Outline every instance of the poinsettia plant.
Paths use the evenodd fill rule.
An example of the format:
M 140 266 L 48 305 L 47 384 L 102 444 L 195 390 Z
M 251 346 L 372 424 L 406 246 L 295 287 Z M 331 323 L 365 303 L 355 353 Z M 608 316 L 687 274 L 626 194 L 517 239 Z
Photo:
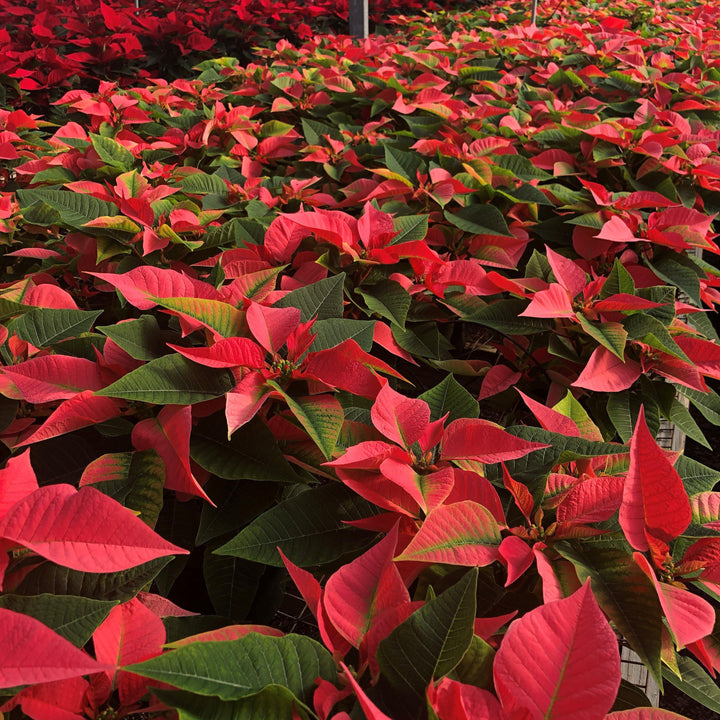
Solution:
M 296 6 L 289 3 L 250 28 L 267 3 L 135 8 L 105 3 L 72 21 L 58 5 L 32 16 L 13 5 L 4 73 L 37 103 L 20 107 L 11 92 L 0 110 L 0 240 L 4 245 L 0 298 L 0 580 L 0 711 L 12 718 L 213 717 L 350 718 L 672 720 L 620 675 L 619 642 L 631 646 L 661 688 L 668 682 L 718 710 L 720 554 L 719 472 L 657 445 L 661 422 L 705 443 L 689 405 L 717 424 L 720 402 L 709 381 L 720 376 L 720 344 L 711 319 L 720 296 L 714 265 L 717 200 L 717 11 L 676 1 L 661 8 L 620 2 L 602 10 L 564 2 L 555 22 L 529 26 L 520 4 L 496 3 L 468 14 L 397 18 L 392 34 L 357 41 L 298 29 L 305 42 L 268 44 L 247 65 L 228 57 L 207 59 L 213 20 L 235 13 L 253 34 L 274 36 Z M 175 46 L 195 72 L 156 78 L 146 38 L 179 25 Z M 45 77 L 13 53 L 30 35 L 69 73 Z M 72 87 L 41 113 L 42 92 L 63 80 Z M 287 612 L 295 588 L 302 598 L 309 626 Z M 118 79 L 111 67 L 130 62 L 147 70 Z M 322 30 L 325 5 L 302 10 Z M 90 84 L 91 64 L 112 78 Z M 100 15 L 111 36 L 93 31 Z

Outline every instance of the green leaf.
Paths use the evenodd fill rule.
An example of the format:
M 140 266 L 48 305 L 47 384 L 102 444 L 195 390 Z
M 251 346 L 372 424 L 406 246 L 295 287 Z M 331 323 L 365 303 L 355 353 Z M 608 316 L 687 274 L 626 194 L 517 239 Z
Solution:
M 661 280 L 677 287 L 689 297 L 696 306 L 701 307 L 700 288 L 700 282 L 697 268 L 689 258 L 677 253 L 661 255 L 651 263 L 646 258 L 646 263 Z
M 127 171 L 131 169 L 135 161 L 133 153 L 112 138 L 102 136 L 94 134 L 90 134 L 91 141 L 94 148 L 101 160 L 108 165 Z
M 476 591 L 478 571 L 474 568 L 465 574 L 461 580 L 438 596 L 428 601 L 380 642 L 377 657 L 382 673 L 396 691 L 402 695 L 419 700 L 423 698 L 430 682 L 447 674 L 460 662 L 471 644 L 476 606 Z
M 344 139 L 342 134 L 337 128 L 311 118 L 303 117 L 301 121 L 303 133 L 308 145 L 325 145 L 326 141 L 324 136 L 328 135 L 334 140 L 342 142 Z
M 175 353 L 153 360 L 122 377 L 114 383 L 100 391 L 96 395 L 121 398 L 129 400 L 163 405 L 168 404 L 188 405 L 200 402 L 224 395 L 234 387 L 235 379 L 230 371 L 201 366 Z
M 615 702 L 611 708 L 611 712 L 616 712 L 638 708 L 651 707 L 651 702 L 640 688 L 623 678 L 620 684 Z
M 439 384 L 418 396 L 429 405 L 431 413 L 431 421 L 435 421 L 449 413 L 446 424 L 450 423 L 459 418 L 477 418 L 479 413 L 479 403 L 464 387 L 457 382 L 452 374 L 448 374 Z
M 224 198 L 227 198 L 228 192 L 228 188 L 223 179 L 216 175 L 209 175 L 203 172 L 196 172 L 188 175 L 182 179 L 180 186 L 183 191 L 188 194 L 214 194 L 219 195 Z
M 596 438 L 601 437 L 601 433 L 582 405 L 574 396 L 569 389 L 565 396 L 557 403 L 553 406 L 553 410 L 557 411 L 573 420 L 581 432 L 581 437 Z
M 634 414 L 631 404 L 630 392 L 626 391 L 609 393 L 606 408 L 609 417 L 622 442 L 628 443 L 632 435 L 634 427 L 634 420 L 637 416 L 638 407 L 634 407 Z
M 298 477 L 284 456 L 271 432 L 259 418 L 255 418 L 235 431 L 229 440 L 227 436 L 227 426 L 222 415 L 216 413 L 201 420 L 192 430 L 190 441 L 190 456 L 199 465 L 214 475 L 229 480 L 245 479 L 258 481 L 297 482 Z
M 315 352 L 334 347 L 349 339 L 355 340 L 362 349 L 368 352 L 372 349 L 375 321 L 330 318 L 326 320 L 319 320 L 313 326 L 311 330 L 317 334 L 311 349 Z
M 437 360 L 441 360 L 453 346 L 440 332 L 436 323 L 426 323 L 421 325 L 414 325 L 412 329 L 408 328 L 403 329 L 395 325 L 391 327 L 393 338 L 402 348 L 413 355 Z
M 97 628 L 106 618 L 118 601 L 106 601 L 67 595 L 42 594 L 33 596 L 6 594 L 0 597 L 0 607 L 30 616 L 35 618 L 78 647 L 84 646 Z
M 230 555 L 277 567 L 283 567 L 283 563 L 277 551 L 278 546 L 291 561 L 302 567 L 321 565 L 332 562 L 345 555 L 365 547 L 376 535 L 345 524 L 345 520 L 358 520 L 377 513 L 377 508 L 339 483 L 329 483 L 306 491 L 285 500 L 258 517 L 230 541 L 214 552 L 220 555 Z
M 643 312 L 632 315 L 626 318 L 623 323 L 629 339 L 641 341 L 652 347 L 674 356 L 692 365 L 691 361 L 673 339 L 665 326 L 657 319 Z
M 279 685 L 285 687 L 304 703 L 311 703 L 315 687 L 315 679 L 320 677 L 332 683 L 337 677 L 334 662 L 330 653 L 317 642 L 309 638 L 291 634 L 283 637 L 273 637 L 252 633 L 238 640 L 197 643 L 181 647 L 141 663 L 130 665 L 123 669 L 200 695 L 217 697 L 223 700 L 236 700 L 254 695 L 269 685 Z
M 677 400 L 674 400 L 668 418 L 674 425 L 688 437 L 707 448 L 712 450 L 712 447 L 688 409 L 685 405 Z
M 474 234 L 482 234 L 512 237 L 502 213 L 493 205 L 480 203 L 466 206 L 453 213 L 444 210 L 444 216 L 447 221 L 466 232 Z
M 112 203 L 94 197 L 90 195 L 57 188 L 49 187 L 50 188 L 20 189 L 16 191 L 21 211 L 35 203 L 44 202 L 59 212 L 62 222 L 74 228 L 79 229 L 95 218 L 103 216 L 114 216 L 118 214 L 118 208 Z
M 412 241 L 423 240 L 426 236 L 428 229 L 428 215 L 400 215 L 393 218 L 394 227 L 397 232 L 388 245 L 395 245 Z
M 263 718 L 269 720 L 292 720 L 296 717 L 293 712 L 293 708 L 298 709 L 299 702 L 289 690 L 278 685 L 269 685 L 256 694 L 240 700 L 224 701 L 214 697 L 204 697 L 191 693 L 174 690 L 154 690 L 154 694 L 166 705 L 177 710 L 179 714 L 179 720 L 257 720 Z M 302 711 L 299 717 L 303 719 L 308 716 Z
M 246 480 L 240 480 L 229 483 L 212 477 L 203 488 L 216 504 L 216 508 L 207 503 L 203 503 L 195 544 L 200 545 L 228 533 L 237 531 L 277 502 L 278 487 L 273 484 Z
M 507 154 L 494 156 L 494 161 L 496 165 L 508 171 L 517 178 L 526 181 L 530 181 L 534 179 L 546 180 L 551 180 L 553 177 L 546 172 L 534 166 L 529 159 L 519 155 Z
M 703 492 L 711 491 L 720 480 L 720 472 L 682 454 L 678 458 L 674 466 L 681 478 L 684 486 L 689 496 Z
M 417 171 L 425 172 L 426 167 L 426 163 L 419 153 L 401 150 L 386 144 L 384 148 L 385 154 L 385 167 L 395 174 L 399 175 L 414 184 L 417 184 Z
M 218 615 L 225 616 L 238 623 L 245 621 L 251 608 L 260 584 L 260 580 L 265 569 L 263 565 L 232 557 L 223 557 L 213 554 L 210 547 L 206 547 L 203 558 L 203 577 L 212 606 Z
M 720 398 L 714 390 L 707 392 L 701 392 L 682 385 L 677 385 L 677 390 L 691 401 L 694 407 L 711 423 L 715 425 L 720 425 Z
M 473 635 L 470 645 L 461 661 L 451 673 L 451 677 L 463 683 L 486 689 L 492 689 L 492 665 L 495 655 L 495 651 L 491 645 L 478 636 Z
M 552 206 L 553 204 L 544 193 L 537 188 L 526 183 L 516 188 L 502 187 L 496 189 L 494 194 L 506 197 L 516 203 L 534 203 L 540 205 L 547 205 Z
M 644 298 L 660 304 L 660 307 L 651 308 L 643 311 L 642 315 L 649 316 L 656 319 L 664 326 L 669 326 L 675 317 L 675 301 L 676 289 L 672 286 L 654 286 L 646 288 L 637 288 L 634 293 L 636 296 Z
M 63 167 L 50 167 L 33 175 L 32 184 L 39 185 L 46 185 L 63 184 L 74 181 L 78 178 L 72 171 Z
M 635 284 L 630 274 L 621 262 L 616 258 L 614 262 L 613 267 L 601 289 L 600 298 L 605 299 L 613 294 L 635 294 Z
M 521 438 L 535 442 L 548 443 L 550 447 L 534 451 L 522 458 L 505 463 L 512 477 L 527 483 L 537 483 L 539 478 L 543 478 L 556 465 L 579 459 L 607 455 L 623 455 L 628 453 L 628 448 L 622 445 L 588 440 L 576 437 L 571 437 L 530 426 L 509 426 L 506 431 Z
M 294 126 L 291 124 L 283 122 L 279 120 L 274 119 L 263 123 L 261 130 L 260 136 L 264 138 L 269 137 L 276 137 L 285 136 L 294 131 Z
M 589 577 L 592 581 L 592 590 L 601 608 L 613 622 L 632 648 L 646 665 L 660 685 L 662 685 L 660 653 L 662 645 L 663 612 L 654 586 L 627 551 L 609 541 L 594 541 L 589 538 L 580 543 L 559 542 L 554 546 L 561 555 L 572 562 L 582 583 Z
M 240 247 L 244 244 L 262 244 L 265 228 L 261 223 L 255 220 L 244 218 L 233 218 L 219 226 L 209 227 L 203 238 L 203 248 L 223 246 Z
M 618 357 L 621 361 L 625 361 L 624 353 L 627 337 L 627 333 L 624 327 L 620 323 L 612 322 L 594 323 L 590 321 L 581 313 L 576 313 L 576 317 L 579 321 L 584 331 L 601 345 Z
M 702 312 L 696 312 L 694 313 L 690 313 L 687 317 L 687 322 L 696 329 L 709 340 L 713 340 L 716 342 L 720 343 L 720 337 L 713 324 L 711 317 L 708 316 L 709 314 Z
M 25 576 L 14 592 L 23 595 L 37 595 L 47 593 L 55 595 L 72 595 L 101 600 L 116 600 L 122 602 L 132 599 L 142 588 L 149 584 L 170 561 L 170 557 L 157 559 L 125 571 L 110 573 L 86 573 L 69 569 L 49 562 L 44 562 Z
M 344 411 L 338 400 L 333 395 L 315 395 L 295 399 L 283 391 L 281 387 L 273 381 L 268 381 L 267 385 L 275 389 L 285 400 L 294 415 L 311 438 L 322 452 L 327 461 L 331 459 L 344 421 Z
M 33 309 L 31 307 L 2 298 L 0 298 L 0 322 L 5 322 L 9 319 L 30 311 Z
M 519 317 L 520 313 L 527 308 L 527 300 L 505 299 L 490 304 L 471 313 L 463 318 L 465 321 L 483 325 L 504 334 L 513 335 L 527 335 L 544 332 L 552 328 L 552 319 Z
M 37 201 L 23 210 L 23 219 L 26 223 L 41 226 L 48 227 L 62 224 L 63 220 L 61 213 L 54 207 L 44 201 Z
M 116 500 L 130 509 L 140 513 L 139 517 L 153 529 L 163 504 L 163 490 L 165 479 L 165 465 L 157 451 L 150 450 L 113 453 L 102 455 L 88 464 L 83 474 L 82 484 L 91 484 L 94 488 Z M 101 482 L 95 482 L 99 475 L 103 476 Z
M 169 352 L 169 349 L 163 341 L 162 333 L 154 315 L 142 314 L 140 318 L 108 326 L 98 326 L 97 329 L 112 340 L 135 360 L 147 361 L 153 360 Z
M 690 658 L 679 655 L 677 659 L 682 678 L 680 680 L 669 668 L 663 668 L 663 676 L 668 682 L 705 707 L 720 714 L 720 689 L 717 684 L 705 671 L 700 665 Z
M 203 298 L 177 297 L 156 298 L 151 298 L 156 301 L 160 306 L 197 320 L 218 333 L 224 338 L 240 336 L 245 317 L 244 312 L 225 302 Z
M 47 347 L 66 339 L 71 338 L 90 331 L 95 320 L 102 314 L 102 310 L 94 311 L 88 311 L 69 309 L 39 308 L 26 313 L 13 322 L 11 328 L 21 339 L 37 347 Z
M 276 303 L 274 307 L 295 307 L 301 310 L 301 321 L 306 322 L 317 316 L 318 320 L 333 318 L 341 318 L 343 314 L 343 289 L 345 278 L 345 272 L 292 291 Z
M 389 320 L 400 328 L 404 328 L 407 315 L 412 300 L 410 294 L 397 282 L 393 280 L 383 280 L 362 290 L 358 289 L 356 291 L 364 300 L 369 311 Z
M 20 401 L 11 399 L 4 396 L 0 396 L 0 432 L 1 432 L 8 428 L 16 419 L 18 410 L 20 406 Z
M 154 528 L 163 505 L 163 492 L 166 476 L 165 464 L 157 451 L 149 449 L 144 451 L 137 451 L 133 453 L 128 473 L 128 479 L 130 483 L 130 489 L 123 504 L 128 508 L 139 513 L 139 517 L 150 527 Z

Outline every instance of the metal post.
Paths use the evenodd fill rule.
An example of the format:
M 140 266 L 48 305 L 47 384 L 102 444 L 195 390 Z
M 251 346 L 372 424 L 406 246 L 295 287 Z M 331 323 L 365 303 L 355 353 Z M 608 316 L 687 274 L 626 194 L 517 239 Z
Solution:
M 531 13 L 531 25 L 536 25 L 537 11 L 537 6 L 538 0 L 532 0 Z
M 367 37 L 369 33 L 369 19 L 368 0 L 349 0 L 349 31 L 352 36 L 363 39 Z

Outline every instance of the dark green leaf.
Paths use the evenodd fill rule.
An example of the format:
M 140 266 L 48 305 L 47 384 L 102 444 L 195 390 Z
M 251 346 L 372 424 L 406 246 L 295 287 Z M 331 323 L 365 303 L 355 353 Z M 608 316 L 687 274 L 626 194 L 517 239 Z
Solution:
M 345 272 L 292 291 L 276 303 L 274 307 L 295 307 L 301 310 L 301 321 L 306 322 L 317 316 L 318 320 L 333 318 L 341 318 L 343 314 L 343 289 L 345 277 Z
M 523 300 L 507 299 L 494 302 L 480 309 L 465 317 L 464 320 L 486 326 L 505 334 L 514 335 L 528 335 L 546 331 L 552 327 L 552 320 L 543 318 L 518 317 L 527 308 L 527 301 Z
M 713 389 L 706 393 L 695 390 L 682 385 L 677 385 L 677 390 L 691 401 L 694 407 L 698 409 L 703 416 L 711 423 L 715 425 L 720 425 L 720 398 Z
M 677 400 L 674 400 L 669 416 L 669 420 L 676 428 L 676 432 L 681 432 L 693 440 L 709 449 L 713 449 L 688 409 L 685 405 Z
M 200 421 L 192 430 L 190 442 L 190 455 L 193 460 L 214 475 L 229 480 L 247 479 L 260 481 L 297 482 L 298 478 L 284 456 L 271 432 L 260 419 L 255 418 L 235 431 L 230 439 L 227 438 L 227 427 L 222 415 L 216 413 Z
M 393 218 L 394 227 L 397 232 L 388 245 L 395 245 L 412 241 L 423 240 L 426 236 L 428 229 L 428 215 L 399 215 Z
M 218 697 L 223 700 L 234 700 L 255 695 L 269 685 L 280 685 L 287 688 L 304 703 L 311 703 L 316 678 L 320 677 L 333 683 L 336 679 L 335 664 L 330 653 L 317 642 L 309 638 L 291 634 L 283 637 L 273 637 L 252 633 L 236 640 L 196 643 L 181 647 L 146 661 L 126 667 L 130 671 L 200 695 Z
M 404 328 L 407 314 L 411 304 L 411 296 L 399 283 L 393 280 L 384 280 L 363 290 L 357 289 L 356 291 L 364 300 L 369 311 L 389 320 L 400 328 Z
M 626 318 L 623 323 L 629 339 L 634 340 L 640 340 L 650 346 L 692 364 L 690 360 L 673 339 L 665 326 L 657 319 L 643 312 L 634 314 Z
M 661 655 L 663 623 L 663 612 L 654 586 L 626 550 L 605 540 L 595 541 L 589 538 L 580 543 L 556 542 L 555 547 L 561 555 L 573 563 L 581 582 L 591 577 L 593 594 L 601 607 L 652 673 L 656 680 L 661 684 Z
M 628 453 L 628 448 L 621 445 L 587 440 L 582 438 L 570 437 L 539 428 L 527 426 L 509 426 L 506 431 L 524 439 L 536 442 L 547 443 L 550 447 L 534 451 L 522 458 L 506 462 L 506 466 L 512 477 L 530 484 L 537 484 L 540 478 L 544 478 L 555 465 L 583 458 L 594 457 L 606 455 L 622 455 Z M 544 479 L 542 485 L 544 490 Z
M 203 504 L 195 544 L 201 545 L 222 535 L 237 531 L 276 502 L 279 488 L 271 483 L 240 480 L 228 482 L 212 477 L 203 488 L 216 504 L 216 508 L 207 503 Z
M 620 323 L 614 322 L 591 322 L 582 313 L 576 313 L 576 316 L 585 332 L 622 361 L 625 362 L 624 352 L 627 338 L 627 332 Z
M 609 393 L 606 408 L 609 417 L 622 442 L 625 443 L 629 442 L 633 432 L 639 406 L 636 401 L 634 408 L 631 402 L 630 393 L 626 390 L 621 392 Z
M 319 320 L 313 326 L 312 331 L 317 334 L 311 349 L 314 352 L 334 347 L 348 339 L 353 339 L 364 351 L 368 352 L 372 349 L 375 321 L 332 318 L 325 320 Z
M 195 363 L 176 353 L 173 353 L 153 360 L 129 373 L 96 394 L 106 396 L 162 405 L 171 404 L 185 405 L 200 402 L 224 395 L 234 387 L 235 379 L 230 371 L 206 367 Z
M 118 209 L 116 205 L 89 195 L 52 187 L 31 189 L 19 189 L 17 194 L 21 210 L 37 202 L 42 202 L 46 203 L 59 212 L 62 222 L 78 229 L 90 221 L 102 216 L 114 216 L 118 214 Z
M 662 304 L 658 307 L 642 311 L 642 315 L 652 317 L 656 319 L 665 326 L 669 326 L 675 317 L 675 301 L 676 289 L 671 286 L 655 286 L 646 288 L 636 288 L 634 295 Z
M 376 508 L 340 483 L 330 483 L 301 493 L 282 502 L 262 514 L 230 541 L 214 552 L 220 555 L 230 555 L 281 568 L 283 564 L 277 550 L 278 546 L 291 561 L 302 567 L 321 565 L 334 561 L 346 554 L 367 546 L 373 540 L 374 534 L 350 526 L 344 522 L 368 517 L 377 512 Z
M 414 184 L 418 183 L 417 174 L 418 171 L 424 172 L 426 167 L 423 157 L 418 153 L 398 149 L 389 145 L 385 145 L 384 149 L 385 153 L 385 166 L 392 172 L 397 174 Z
M 90 331 L 93 324 L 102 311 L 87 311 L 67 309 L 40 308 L 26 313 L 13 322 L 11 328 L 19 337 L 37 347 L 46 347 L 61 341 Z
M 418 699 L 423 697 L 430 682 L 447 674 L 461 661 L 471 643 L 476 607 L 477 568 L 466 573 L 460 581 L 438 596 L 428 601 L 380 642 L 377 655 L 381 671 L 396 691 L 402 695 Z
M 182 179 L 180 186 L 185 193 L 192 194 L 215 194 L 226 198 L 228 193 L 228 188 L 224 181 L 216 175 L 209 175 L 203 172 L 196 172 L 188 175 Z
M 496 155 L 494 159 L 496 165 L 509 171 L 513 175 L 521 180 L 528 181 L 535 179 L 549 180 L 553 177 L 546 172 L 534 166 L 529 159 L 519 155 L 513 154 Z
M 611 712 L 616 712 L 643 707 L 651 707 L 651 702 L 641 689 L 627 680 L 621 678 L 621 681 L 615 702 L 611 708 Z
M 685 488 L 689 496 L 703 492 L 712 491 L 717 483 L 720 482 L 720 471 L 706 466 L 682 454 L 678 458 L 674 466 L 681 478 Z
M 617 259 L 615 259 L 613 267 L 601 289 L 600 296 L 602 300 L 613 294 L 635 294 L 635 284 L 630 274 L 621 262 Z
M 512 237 L 502 213 L 493 205 L 479 203 L 466 206 L 452 213 L 446 210 L 443 215 L 452 224 L 464 231 L 473 234 L 485 234 Z
M 38 620 L 78 647 L 84 646 L 97 628 L 106 618 L 118 601 L 105 601 L 82 597 L 66 595 L 42 594 L 34 596 L 7 594 L 0 596 L 0 607 L 30 616 Z
M 0 322 L 4 322 L 11 318 L 32 310 L 31 307 L 2 298 L 0 298 Z
M 444 380 L 434 387 L 420 395 L 419 398 L 428 403 L 431 411 L 431 420 L 435 421 L 449 413 L 446 424 L 463 417 L 472 418 L 477 418 L 479 411 L 479 403 L 464 387 L 457 382 L 452 374 L 448 374 Z
M 660 279 L 677 287 L 690 298 L 696 306 L 701 307 L 700 288 L 700 283 L 697 269 L 691 260 L 676 253 L 671 255 L 667 254 L 654 259 L 652 263 L 646 260 L 647 264 Z
M 91 141 L 94 148 L 101 160 L 108 165 L 124 170 L 130 170 L 135 161 L 133 153 L 112 138 L 102 136 L 94 134 L 90 134 Z
M 681 680 L 668 668 L 663 667 L 663 676 L 668 682 L 705 707 L 720 714 L 720 689 L 717 684 L 697 662 L 680 654 L 677 659 L 682 678 Z
M 167 557 L 155 560 L 125 571 L 110 573 L 85 573 L 69 569 L 46 561 L 26 575 L 14 592 L 23 595 L 37 595 L 47 593 L 55 595 L 73 595 L 101 600 L 110 600 L 124 602 L 131 599 L 145 586 L 170 562 L 171 558 Z
M 415 325 L 411 328 L 402 329 L 394 324 L 391 328 L 393 337 L 402 348 L 415 356 L 441 360 L 453 346 L 440 332 L 436 323 L 426 323 L 421 325 Z
M 98 326 L 97 329 L 112 340 L 133 358 L 137 360 L 146 361 L 154 360 L 168 353 L 169 349 L 163 341 L 162 333 L 154 316 L 144 313 L 140 318 L 117 324 L 105 326 Z
M 516 188 L 503 187 L 496 189 L 496 195 L 501 195 L 506 197 L 516 203 L 534 203 L 540 205 L 553 205 L 552 201 L 542 192 L 538 188 L 526 183 Z
M 343 135 L 337 128 L 311 118 L 303 117 L 301 121 L 304 137 L 309 145 L 323 145 L 327 142 L 324 136 L 328 135 L 334 140 L 343 142 Z
M 256 694 L 249 697 L 233 701 L 224 701 L 214 697 L 203 697 L 192 693 L 175 690 L 159 690 L 153 691 L 162 702 L 178 711 L 180 720 L 257 720 L 261 718 L 265 720 L 294 720 L 293 708 L 300 711 L 300 718 L 304 720 L 307 716 L 302 708 L 298 708 L 299 702 L 290 691 L 280 685 L 269 685 Z
M 203 558 L 203 575 L 206 587 L 215 612 L 219 615 L 225 616 L 238 623 L 245 621 L 249 612 L 258 589 L 264 566 L 259 564 L 233 557 L 223 557 L 213 554 L 209 546 L 205 551 Z

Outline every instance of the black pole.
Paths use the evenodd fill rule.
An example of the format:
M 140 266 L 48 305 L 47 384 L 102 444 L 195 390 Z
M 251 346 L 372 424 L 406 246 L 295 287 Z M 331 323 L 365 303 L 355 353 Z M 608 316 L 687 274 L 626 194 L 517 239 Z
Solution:
M 365 38 L 369 35 L 368 4 L 368 0 L 349 0 L 349 31 L 351 35 L 357 38 Z

